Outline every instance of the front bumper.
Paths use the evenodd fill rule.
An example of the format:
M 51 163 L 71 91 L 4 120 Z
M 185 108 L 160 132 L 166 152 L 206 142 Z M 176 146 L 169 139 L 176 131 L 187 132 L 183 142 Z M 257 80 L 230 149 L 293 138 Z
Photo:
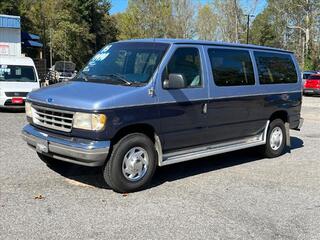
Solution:
M 69 162 L 81 165 L 90 166 L 100 166 L 104 164 L 107 158 L 109 152 L 110 146 L 110 141 L 96 141 L 71 137 L 68 137 L 50 133 L 45 132 L 38 129 L 29 124 L 23 128 L 22 133 L 22 137 L 27 143 L 31 147 L 35 150 L 40 153 L 54 158 L 58 160 Z

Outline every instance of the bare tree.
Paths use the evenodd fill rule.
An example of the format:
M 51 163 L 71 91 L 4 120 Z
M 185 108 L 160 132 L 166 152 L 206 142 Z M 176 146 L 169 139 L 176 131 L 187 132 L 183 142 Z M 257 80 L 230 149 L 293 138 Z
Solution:
M 194 25 L 195 7 L 192 1 L 190 0 L 172 0 L 173 14 L 173 22 L 174 36 L 178 38 L 193 38 L 194 34 Z
M 197 36 L 199 39 L 208 40 L 217 40 L 216 32 L 217 28 L 217 17 L 215 13 L 214 13 L 211 5 L 210 4 L 206 4 L 204 5 L 200 5 L 198 9 L 198 13 L 196 21 L 196 32 Z

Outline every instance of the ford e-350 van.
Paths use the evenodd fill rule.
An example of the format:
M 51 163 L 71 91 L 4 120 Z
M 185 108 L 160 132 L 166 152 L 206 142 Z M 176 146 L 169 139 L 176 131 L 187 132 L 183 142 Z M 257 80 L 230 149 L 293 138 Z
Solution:
M 292 52 L 259 46 L 188 40 L 147 39 L 111 43 L 97 53 L 72 81 L 51 86 L 30 93 L 27 98 L 26 113 L 29 124 L 22 131 L 23 137 L 30 147 L 35 149 L 41 159 L 50 164 L 56 164 L 62 161 L 89 166 L 103 166 L 103 175 L 107 184 L 116 191 L 123 192 L 135 191 L 144 187 L 151 179 L 157 167 L 241 149 L 259 146 L 267 158 L 276 157 L 282 154 L 290 143 L 289 129 L 300 129 L 302 122 L 300 117 L 301 103 L 301 74 L 296 60 Z

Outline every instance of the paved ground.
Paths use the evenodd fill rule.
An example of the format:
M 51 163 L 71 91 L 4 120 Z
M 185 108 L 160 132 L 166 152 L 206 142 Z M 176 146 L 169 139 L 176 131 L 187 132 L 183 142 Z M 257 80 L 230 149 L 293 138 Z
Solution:
M 125 195 L 117 194 L 106 188 L 100 175 L 100 170 L 69 165 L 62 169 L 51 169 L 38 159 L 35 153 L 24 144 L 19 135 L 25 121 L 23 113 L 0 112 L 0 239 L 183 239 L 307 239 L 320 239 L 320 98 L 309 97 L 304 99 L 303 114 L 305 118 L 305 125 L 301 132 L 292 131 L 292 151 L 276 159 L 261 159 L 253 150 L 248 150 L 231 153 L 166 167 L 159 170 L 151 188 L 134 194 Z

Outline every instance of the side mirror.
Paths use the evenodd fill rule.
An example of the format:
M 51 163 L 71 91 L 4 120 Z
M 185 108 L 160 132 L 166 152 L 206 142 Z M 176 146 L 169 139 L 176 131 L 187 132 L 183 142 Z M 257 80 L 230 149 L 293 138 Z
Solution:
M 171 73 L 173 74 L 169 74 L 169 79 L 165 79 L 163 83 L 163 88 L 166 89 L 177 89 L 184 88 L 186 87 L 186 83 L 184 78 L 182 74 L 181 74 Z

